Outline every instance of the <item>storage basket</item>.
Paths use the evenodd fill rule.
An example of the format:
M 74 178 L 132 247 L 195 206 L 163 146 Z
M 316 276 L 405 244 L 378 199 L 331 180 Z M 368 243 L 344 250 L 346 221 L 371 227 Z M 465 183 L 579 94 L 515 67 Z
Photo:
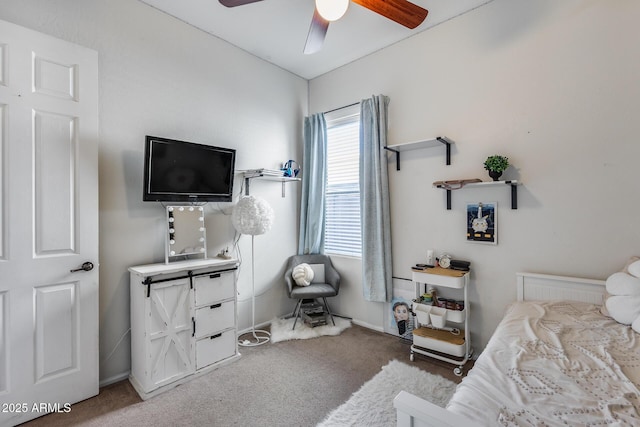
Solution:
M 432 325 L 436 328 L 442 328 L 446 325 L 447 310 L 439 307 L 431 307 L 429 315 Z
M 413 302 L 413 310 L 415 314 L 419 324 L 427 326 L 431 324 L 430 315 L 429 315 L 432 308 L 431 305 L 422 304 Z

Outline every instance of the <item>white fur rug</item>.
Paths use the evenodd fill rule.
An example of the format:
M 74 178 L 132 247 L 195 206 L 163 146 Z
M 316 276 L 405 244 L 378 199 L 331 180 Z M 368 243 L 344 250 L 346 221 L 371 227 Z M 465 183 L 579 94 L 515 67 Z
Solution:
M 429 401 L 444 408 L 456 389 L 456 383 L 437 375 L 431 374 L 416 367 L 397 361 L 393 360 L 349 398 L 349 400 L 330 413 L 317 427 L 373 426 L 396 426 L 396 411 L 393 405 L 393 400 L 398 393 L 403 390 Z
M 285 319 L 274 319 L 271 323 L 271 343 L 290 340 L 315 338 L 320 336 L 331 335 L 338 335 L 343 331 L 351 326 L 350 320 L 334 316 L 336 326 L 335 327 L 329 318 L 328 325 L 318 326 L 312 328 L 306 325 L 303 320 L 299 319 L 296 324 L 295 330 L 292 330 L 295 318 Z

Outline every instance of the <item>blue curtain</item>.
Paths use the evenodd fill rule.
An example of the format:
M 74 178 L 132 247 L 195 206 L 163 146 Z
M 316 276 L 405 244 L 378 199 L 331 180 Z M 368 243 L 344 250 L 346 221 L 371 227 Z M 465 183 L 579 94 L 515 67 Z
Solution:
M 360 128 L 360 190 L 362 233 L 362 274 L 365 299 L 369 301 L 386 302 L 392 301 L 392 265 L 390 219 L 390 208 L 388 184 L 387 156 L 384 148 L 387 144 L 387 115 L 389 98 L 383 95 L 379 95 L 361 101 Z
M 298 254 L 317 254 L 324 253 L 325 205 L 326 169 L 327 134 L 325 118 L 321 112 L 305 118 L 304 123 L 303 145 L 302 180 L 302 189 Z

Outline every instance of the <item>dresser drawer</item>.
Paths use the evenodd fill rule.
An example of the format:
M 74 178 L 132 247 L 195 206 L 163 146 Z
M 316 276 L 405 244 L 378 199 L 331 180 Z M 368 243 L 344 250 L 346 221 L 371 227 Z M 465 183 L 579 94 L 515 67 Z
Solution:
M 206 275 L 194 277 L 195 305 L 198 306 L 213 304 L 225 299 L 234 298 L 234 275 L 233 271 L 223 272 L 213 273 Z
M 234 356 L 236 352 L 236 343 L 235 328 L 222 333 L 213 335 L 209 337 L 202 338 L 196 341 L 196 370 L 225 359 Z
M 206 335 L 210 335 L 235 326 L 235 300 L 231 300 L 226 302 L 203 307 L 197 309 L 195 314 L 196 326 L 196 339 Z

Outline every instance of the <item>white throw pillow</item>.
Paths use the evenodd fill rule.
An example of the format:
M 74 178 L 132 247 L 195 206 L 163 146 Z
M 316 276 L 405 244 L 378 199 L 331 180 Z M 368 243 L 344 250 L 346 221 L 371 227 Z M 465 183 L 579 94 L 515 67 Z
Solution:
M 617 296 L 615 295 L 608 298 L 605 304 L 610 316 L 619 323 L 626 325 L 631 325 L 640 315 L 640 295 L 626 296 Z
M 306 263 L 301 263 L 294 267 L 292 273 L 292 277 L 298 286 L 309 286 L 312 281 L 314 277 L 314 272 L 310 265 Z
M 640 294 L 640 279 L 624 272 L 616 272 L 608 277 L 606 280 L 606 290 L 610 295 L 625 296 L 636 295 Z
M 633 277 L 626 278 L 621 276 L 621 274 L 631 274 L 632 276 L 639 277 L 635 273 L 640 273 L 640 266 L 637 261 L 640 261 L 640 257 L 632 256 L 625 264 L 621 271 L 613 274 L 607 278 L 606 288 L 604 297 L 604 301 L 600 310 L 601 313 L 608 317 L 612 317 L 615 319 L 616 316 L 613 316 L 607 306 L 607 300 L 612 297 L 611 289 L 618 295 L 623 295 L 621 292 L 623 288 L 628 287 L 630 282 L 633 282 Z M 629 269 L 631 266 L 631 272 Z
M 628 266 L 628 273 L 637 278 L 640 278 L 640 260 L 639 260 L 632 263 Z

